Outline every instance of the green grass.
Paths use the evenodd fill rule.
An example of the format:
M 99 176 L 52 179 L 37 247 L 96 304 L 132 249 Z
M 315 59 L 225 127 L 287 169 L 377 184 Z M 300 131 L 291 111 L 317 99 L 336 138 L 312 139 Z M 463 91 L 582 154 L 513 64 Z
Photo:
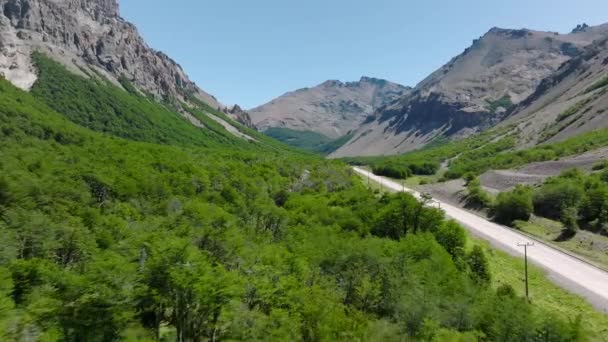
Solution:
M 547 242 L 549 244 L 581 256 L 603 268 L 608 270 L 608 237 L 582 230 L 578 231 L 575 236 L 565 241 L 556 241 L 560 236 L 564 228 L 563 224 L 547 219 L 538 217 L 534 217 L 528 222 L 516 222 L 516 228 L 535 237 Z
M 590 334 L 588 341 L 608 341 L 608 316 L 595 310 L 585 299 L 564 290 L 547 279 L 544 271 L 532 265 L 529 269 L 530 298 L 533 304 L 546 308 L 551 312 L 566 320 L 574 320 L 579 314 L 584 322 L 583 326 Z M 484 244 L 491 252 L 487 254 L 493 276 L 493 286 L 497 287 L 503 284 L 508 284 L 514 287 L 519 295 L 525 295 L 524 278 L 524 262 L 522 258 L 517 258 L 500 251 L 490 248 L 486 242 L 477 242 Z

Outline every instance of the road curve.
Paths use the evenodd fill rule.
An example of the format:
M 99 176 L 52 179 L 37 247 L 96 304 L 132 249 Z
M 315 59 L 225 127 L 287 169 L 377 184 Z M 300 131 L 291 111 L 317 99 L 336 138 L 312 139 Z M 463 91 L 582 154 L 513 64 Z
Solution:
M 550 278 L 564 288 L 589 300 L 592 305 L 603 312 L 608 313 L 608 273 L 590 264 L 553 248 L 539 241 L 535 241 L 535 246 L 528 249 L 528 257 L 531 262 L 545 270 Z M 446 216 L 458 222 L 468 229 L 472 234 L 489 242 L 495 247 L 505 251 L 512 255 L 523 257 L 523 249 L 516 246 L 533 240 L 511 229 L 489 221 L 465 210 L 433 199 L 432 205 L 436 205 L 445 211 Z M 355 172 L 393 191 L 407 191 L 420 199 L 420 194 L 410 189 L 405 188 L 402 184 L 376 175 L 363 169 L 354 167 Z

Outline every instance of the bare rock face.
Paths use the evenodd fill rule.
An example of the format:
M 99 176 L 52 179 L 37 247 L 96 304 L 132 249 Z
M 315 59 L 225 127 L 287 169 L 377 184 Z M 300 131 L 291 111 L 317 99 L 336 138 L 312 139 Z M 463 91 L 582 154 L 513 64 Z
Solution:
M 608 33 L 608 25 L 589 27 L 582 25 L 571 34 L 563 34 L 526 30 L 492 29 L 461 54 L 433 73 L 415 87 L 413 91 L 378 111 L 373 119 L 369 120 L 359 129 L 351 140 L 331 156 L 336 157 L 359 155 L 379 155 L 404 153 L 421 147 L 439 136 L 454 138 L 464 137 L 498 124 L 520 103 L 533 94 L 543 79 L 556 72 L 561 65 L 580 54 L 597 39 Z
M 195 96 L 214 107 L 220 106 L 217 100 L 197 87 L 188 77 L 179 65 L 164 54 L 149 48 L 134 26 L 120 17 L 117 0 L 0 0 L 1 13 L 0 18 L 0 73 L 16 85 L 24 89 L 29 89 L 36 80 L 36 72 L 31 64 L 30 56 L 33 51 L 40 50 L 67 66 L 71 71 L 85 75 L 92 71 L 102 74 L 117 84 L 120 77 L 126 77 L 141 91 L 165 99 L 176 98 L 185 99 L 189 96 Z
M 519 143 L 522 147 L 534 146 L 541 143 L 561 141 L 586 132 L 608 127 L 608 32 L 603 37 L 584 49 L 584 51 L 561 66 L 555 73 L 544 79 L 534 93 L 515 108 L 503 124 L 517 127 L 513 131 L 520 136 Z M 579 25 L 579 31 L 593 29 L 583 25 Z
M 234 120 L 238 122 L 243 125 L 253 129 L 257 129 L 256 128 L 252 121 L 250 114 L 242 109 L 239 105 L 235 105 L 230 109 L 226 107 L 221 110 Z
M 343 136 L 356 129 L 371 115 L 379 108 L 386 105 L 408 93 L 411 88 L 387 81 L 363 76 L 360 81 L 344 83 L 336 80 L 327 81 L 313 88 L 306 88 L 287 93 L 272 101 L 250 111 L 253 122 L 261 131 L 272 127 L 287 128 L 303 131 L 313 131 L 331 138 L 337 138 Z

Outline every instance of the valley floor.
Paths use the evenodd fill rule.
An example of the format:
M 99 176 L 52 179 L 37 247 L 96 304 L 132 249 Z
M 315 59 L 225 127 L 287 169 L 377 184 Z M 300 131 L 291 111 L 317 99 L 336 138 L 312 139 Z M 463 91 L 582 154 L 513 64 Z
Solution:
M 586 298 L 600 311 L 608 313 L 608 273 L 586 262 L 548 246 L 542 242 L 536 240 L 536 245 L 529 250 L 529 259 L 547 272 L 550 279 L 570 291 Z M 517 247 L 517 243 L 530 242 L 530 238 L 512 229 L 495 224 L 479 216 L 453 205 L 434 200 L 431 204 L 439 206 L 445 211 L 447 216 L 459 222 L 469 229 L 472 234 L 489 242 L 493 246 L 515 256 L 523 257 L 523 251 Z M 396 191 L 408 190 L 401 184 L 391 180 L 371 174 L 363 169 L 355 168 L 356 172 L 374 181 L 382 184 L 384 188 Z

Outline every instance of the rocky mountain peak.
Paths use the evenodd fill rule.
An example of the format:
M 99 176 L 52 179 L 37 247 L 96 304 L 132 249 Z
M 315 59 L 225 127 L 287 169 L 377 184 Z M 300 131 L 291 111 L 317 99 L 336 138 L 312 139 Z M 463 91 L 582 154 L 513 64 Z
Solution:
M 135 26 L 122 19 L 119 14 L 118 0 L 0 0 L 0 41 L 2 45 L 0 51 L 0 74 L 19 87 L 26 89 L 30 88 L 38 77 L 30 59 L 31 53 L 38 50 L 48 55 L 66 66 L 70 70 L 83 76 L 101 74 L 119 86 L 119 80 L 124 77 L 141 91 L 160 99 L 177 98 L 185 101 L 192 95 L 216 108 L 220 106 L 216 99 L 196 86 L 177 63 L 164 54 L 149 47 L 139 34 Z
M 79 8 L 84 11 L 91 14 L 96 18 L 101 18 L 105 17 L 110 18 L 119 17 L 119 9 L 118 0 L 67 0 L 67 4 L 73 8 Z M 62 0 L 57 0 L 63 2 Z
M 589 27 L 590 26 L 585 23 L 584 23 L 576 26 L 571 32 L 572 33 L 577 33 L 586 32 Z
M 339 87 L 344 85 L 341 81 L 337 80 L 329 80 L 324 82 L 319 86 L 326 87 Z
M 364 76 L 358 81 L 344 83 L 337 80 L 329 80 L 315 87 L 302 89 L 287 93 L 272 101 L 250 111 L 253 121 L 257 128 L 263 131 L 269 128 L 286 128 L 302 131 L 313 131 L 331 138 L 337 138 L 345 135 L 356 128 L 379 108 L 410 92 L 410 88 L 384 80 Z
M 506 29 L 494 27 L 481 37 L 462 53 L 423 80 L 410 92 L 377 112 L 374 120 L 369 120 L 355 132 L 351 141 L 343 146 L 331 156 L 339 157 L 357 155 L 396 154 L 419 148 L 439 136 L 454 138 L 464 137 L 492 126 L 504 118 L 506 113 L 531 95 L 543 80 L 572 58 L 581 54 L 587 46 L 608 33 L 608 25 L 589 27 L 580 24 L 576 33 L 562 34 L 524 29 Z

